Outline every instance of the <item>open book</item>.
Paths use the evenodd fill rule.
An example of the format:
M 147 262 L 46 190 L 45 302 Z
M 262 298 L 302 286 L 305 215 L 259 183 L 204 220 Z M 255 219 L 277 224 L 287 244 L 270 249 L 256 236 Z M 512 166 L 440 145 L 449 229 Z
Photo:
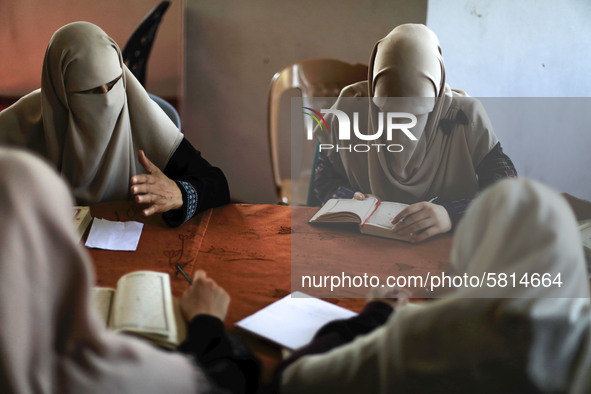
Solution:
M 186 338 L 186 326 L 179 309 L 172 296 L 169 275 L 165 273 L 150 271 L 135 271 L 120 277 L 116 289 L 101 287 L 95 287 L 93 296 L 96 307 L 108 328 L 117 331 L 142 337 L 159 346 L 169 348 L 175 348 Z
M 236 323 L 237 326 L 271 341 L 289 350 L 295 350 L 309 343 L 320 328 L 330 321 L 354 317 L 356 313 L 323 300 L 298 292 L 294 292 Z
M 86 206 L 73 206 L 73 214 L 74 224 L 78 234 L 78 239 L 81 239 L 85 232 L 92 219 L 90 211 L 90 207 Z
M 392 230 L 394 226 L 392 219 L 408 205 L 400 203 L 384 201 L 369 197 L 364 200 L 348 199 L 329 199 L 323 206 L 309 221 L 311 223 L 359 223 L 360 233 L 405 241 L 409 241 L 409 237 L 402 237 L 394 234 Z

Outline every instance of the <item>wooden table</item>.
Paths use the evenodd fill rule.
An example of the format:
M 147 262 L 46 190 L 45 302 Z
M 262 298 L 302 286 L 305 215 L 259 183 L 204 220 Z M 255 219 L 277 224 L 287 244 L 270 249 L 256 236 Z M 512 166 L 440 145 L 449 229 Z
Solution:
M 203 269 L 229 292 L 232 299 L 225 323 L 230 332 L 244 340 L 262 360 L 264 365 L 263 380 L 268 382 L 275 367 L 281 358 L 279 348 L 234 326 L 236 322 L 295 290 L 328 297 L 330 301 L 355 311 L 361 310 L 366 300 L 359 298 L 344 298 L 342 295 L 364 297 L 368 289 L 356 289 L 345 293 L 327 293 L 326 289 L 301 289 L 301 275 L 324 275 L 346 273 L 356 275 L 364 272 L 372 274 L 406 275 L 442 271 L 448 266 L 451 237 L 439 238 L 420 245 L 414 245 L 359 234 L 355 229 L 330 226 L 311 226 L 307 222 L 317 208 L 267 205 L 232 204 L 204 212 L 176 229 L 167 228 L 160 217 L 142 218 L 140 209 L 131 202 L 108 202 L 91 207 L 92 216 L 112 220 L 136 220 L 146 223 L 136 252 L 118 252 L 93 249 L 89 250 L 96 268 L 97 286 L 115 286 L 118 279 L 128 272 L 145 269 L 170 273 L 173 295 L 180 296 L 188 284 L 174 267 L 178 262 L 191 277 L 197 269 Z

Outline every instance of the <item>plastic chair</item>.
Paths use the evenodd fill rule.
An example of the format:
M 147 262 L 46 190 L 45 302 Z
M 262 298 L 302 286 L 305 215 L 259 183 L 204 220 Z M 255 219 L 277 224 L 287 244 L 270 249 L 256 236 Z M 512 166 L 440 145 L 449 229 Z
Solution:
M 170 5 L 170 1 L 163 1 L 149 12 L 129 38 L 122 51 L 122 57 L 125 64 L 143 86 L 145 87 L 147 63 L 158 28 L 163 16 Z
M 289 205 L 306 205 L 308 200 L 308 193 L 312 168 L 312 157 L 316 145 L 316 141 L 302 141 L 303 149 L 309 153 L 310 159 L 302 159 L 298 179 L 291 179 L 291 175 L 287 177 L 283 177 L 280 165 L 280 137 L 279 133 L 280 117 L 280 102 L 283 94 L 292 89 L 299 89 L 304 102 L 308 99 L 320 97 L 329 97 L 335 99 L 325 105 L 330 106 L 345 86 L 367 79 L 368 71 L 368 66 L 364 64 L 350 64 L 339 60 L 326 58 L 304 60 L 286 67 L 275 74 L 271 82 L 268 100 L 268 132 L 272 172 L 278 203 Z M 306 133 L 301 132 L 303 140 Z M 292 168 L 292 174 L 296 170 Z M 307 153 L 302 153 L 303 157 Z
M 150 98 L 158 104 L 173 122 L 177 127 L 180 132 L 181 128 L 181 122 L 179 114 L 174 106 L 162 98 L 153 94 L 148 93 Z

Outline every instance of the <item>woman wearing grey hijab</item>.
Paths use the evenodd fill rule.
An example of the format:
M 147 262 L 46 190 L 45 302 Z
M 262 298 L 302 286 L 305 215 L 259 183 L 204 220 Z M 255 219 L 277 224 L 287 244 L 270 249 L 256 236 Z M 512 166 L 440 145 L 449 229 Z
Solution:
M 458 90 L 452 90 L 446 82 L 445 68 L 438 39 L 434 33 L 424 25 L 406 24 L 397 27 L 375 45 L 370 59 L 368 80 L 345 87 L 333 107 L 346 113 L 358 112 L 358 126 L 363 138 L 352 135 L 346 145 L 370 145 L 365 139 L 383 129 L 386 120 L 379 121 L 379 113 L 398 112 L 413 114 L 417 123 L 408 130 L 416 140 L 410 140 L 408 134 L 396 130 L 389 138 L 384 131 L 369 151 L 341 150 L 331 149 L 320 153 L 312 186 L 319 203 L 331 198 L 363 198 L 367 193 L 385 200 L 412 204 L 394 218 L 395 232 L 416 242 L 450 231 L 459 221 L 470 201 L 478 192 L 499 179 L 517 176 L 511 161 L 503 152 L 487 115 L 479 101 Z M 339 139 L 337 117 L 330 115 L 325 117 L 329 127 L 326 132 L 316 127 L 315 134 L 319 142 L 328 146 L 344 145 Z M 359 103 L 367 103 L 364 111 L 358 111 Z M 385 146 L 403 147 L 390 152 Z M 400 123 L 409 123 L 407 118 Z
M 151 98 L 123 63 L 119 46 L 99 27 L 87 22 L 75 22 L 62 27 L 53 35 L 45 54 L 40 89 L 25 96 L 13 105 L 0 113 L 0 143 L 25 147 L 47 158 L 69 183 L 79 206 L 98 202 L 134 198 L 138 203 L 145 204 L 144 215 L 165 212 L 164 218 L 171 225 L 179 225 L 200 211 L 230 202 L 227 182 L 221 170 L 210 165 L 188 141 L 158 105 Z

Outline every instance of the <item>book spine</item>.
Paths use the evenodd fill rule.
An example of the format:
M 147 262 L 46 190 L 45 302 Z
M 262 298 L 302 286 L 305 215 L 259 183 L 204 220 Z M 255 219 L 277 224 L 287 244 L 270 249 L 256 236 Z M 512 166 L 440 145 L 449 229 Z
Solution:
M 383 200 L 378 200 L 374 207 L 374 208 L 371 213 L 371 214 L 367 216 L 365 220 L 360 225 L 360 229 L 363 228 L 363 227 L 369 219 L 370 218 L 372 217 L 375 212 L 376 212 L 382 201 Z

